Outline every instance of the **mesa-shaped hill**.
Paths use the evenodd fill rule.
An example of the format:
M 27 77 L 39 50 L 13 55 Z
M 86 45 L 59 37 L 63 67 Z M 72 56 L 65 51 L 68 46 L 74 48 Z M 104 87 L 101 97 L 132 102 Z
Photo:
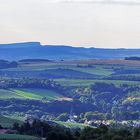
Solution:
M 59 60 L 64 59 L 64 60 L 83 59 L 123 59 L 126 57 L 136 56 L 139 57 L 140 55 L 140 49 L 106 49 L 92 48 L 76 47 L 60 45 L 42 45 L 38 42 L 26 42 L 24 43 L 3 44 L 0 44 L 0 59 L 11 60 L 31 59 L 44 59 Z

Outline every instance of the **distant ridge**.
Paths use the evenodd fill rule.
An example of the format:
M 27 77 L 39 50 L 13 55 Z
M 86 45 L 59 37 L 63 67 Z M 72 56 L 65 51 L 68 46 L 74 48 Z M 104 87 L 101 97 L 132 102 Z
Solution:
M 43 59 L 56 60 L 60 60 L 65 59 L 63 60 L 88 59 L 123 59 L 126 57 L 131 57 L 133 56 L 140 57 L 140 49 L 111 49 L 93 48 L 75 47 L 71 46 L 59 45 L 41 45 L 41 43 L 39 42 L 23 42 L 25 43 L 20 43 L 4 44 L 0 44 L 0 59 L 9 60 L 13 60 L 32 59 Z
M 41 46 L 40 42 L 24 42 L 22 43 L 18 43 L 4 44 L 0 44 L 0 48 L 3 47 L 9 48 L 10 47 L 16 47 L 14 48 L 19 47 L 26 47 L 33 46 L 31 47 L 36 46 Z

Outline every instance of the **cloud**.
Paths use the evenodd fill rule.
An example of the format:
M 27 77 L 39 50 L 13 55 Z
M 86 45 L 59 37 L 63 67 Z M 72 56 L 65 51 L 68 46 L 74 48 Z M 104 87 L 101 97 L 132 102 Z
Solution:
M 51 0 L 51 2 L 55 2 L 70 3 L 89 3 L 104 4 L 114 4 L 129 5 L 140 5 L 140 0 L 52 0 L 54 1 Z

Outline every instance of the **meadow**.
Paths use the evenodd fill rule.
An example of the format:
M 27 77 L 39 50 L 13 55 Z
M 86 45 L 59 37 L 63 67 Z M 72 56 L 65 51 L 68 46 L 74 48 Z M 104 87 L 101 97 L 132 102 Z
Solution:
M 16 118 L 13 118 L 5 116 L 0 115 L 0 125 L 2 125 L 2 126 L 7 128 L 8 126 L 8 128 L 12 127 L 14 123 L 18 123 L 20 124 L 24 123 Z
M 14 134 L 13 134 L 0 134 L 0 139 L 7 140 L 39 140 L 41 139 L 33 136 L 24 135 Z
M 77 87 L 83 86 L 87 86 L 94 85 L 96 83 L 105 83 L 119 85 L 123 84 L 132 85 L 139 85 L 139 81 L 132 81 L 118 80 L 95 80 L 83 79 L 85 80 L 77 79 L 53 79 L 57 82 L 58 82 L 64 86 L 68 87 L 71 86 L 77 86 L 75 87 L 79 86 Z
M 20 99 L 27 99 L 36 100 L 40 100 L 45 99 L 49 101 L 52 100 L 60 100 L 64 98 L 64 96 L 63 96 L 59 93 L 55 92 L 51 90 L 44 89 L 32 88 L 27 88 L 13 89 L 9 88 L 11 89 L 0 89 L 0 99 L 9 99 L 13 98 Z
M 21 61 L 18 65 L 18 67 L 13 68 L 1 69 L 0 72 L 0 76 L 9 78 L 10 77 L 14 78 L 25 77 L 48 78 L 51 79 L 62 79 L 73 80 L 80 79 L 81 81 L 84 80 L 101 80 L 101 83 L 104 78 L 107 78 L 111 76 L 135 76 L 140 77 L 140 63 L 135 61 L 119 60 L 91 60 L 83 61 L 85 60 L 81 61 L 64 61 L 44 62 L 38 63 L 40 62 L 28 63 L 21 63 Z M 123 79 L 122 81 L 117 81 L 117 83 L 125 81 L 126 81 L 127 84 L 127 80 Z M 131 80 L 132 82 L 133 85 L 133 80 Z M 112 81 L 113 83 L 115 82 L 113 81 Z
M 73 123 L 75 122 L 67 122 L 57 121 L 53 121 L 58 124 L 66 127 L 71 129 L 75 129 L 79 128 L 80 129 L 84 129 L 86 127 L 91 127 L 94 128 L 92 126 L 80 123 L 75 123 L 77 122 Z

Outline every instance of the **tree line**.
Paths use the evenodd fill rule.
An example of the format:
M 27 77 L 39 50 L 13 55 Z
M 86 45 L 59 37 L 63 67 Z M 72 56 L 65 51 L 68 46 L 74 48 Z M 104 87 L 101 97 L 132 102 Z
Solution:
M 19 123 L 14 123 L 13 128 L 13 130 L 16 130 L 18 134 L 31 135 L 35 136 L 40 137 L 46 138 L 46 140 L 139 140 L 140 136 L 140 128 L 136 128 L 132 130 L 124 129 L 116 129 L 110 128 L 107 126 L 103 124 L 99 124 L 101 125 L 97 128 L 87 127 L 86 126 L 83 130 L 79 129 L 74 130 L 67 128 L 64 126 L 56 125 L 52 125 L 47 122 L 38 120 L 34 120 L 31 124 L 29 121 L 27 121 L 21 125 L 17 124 Z

